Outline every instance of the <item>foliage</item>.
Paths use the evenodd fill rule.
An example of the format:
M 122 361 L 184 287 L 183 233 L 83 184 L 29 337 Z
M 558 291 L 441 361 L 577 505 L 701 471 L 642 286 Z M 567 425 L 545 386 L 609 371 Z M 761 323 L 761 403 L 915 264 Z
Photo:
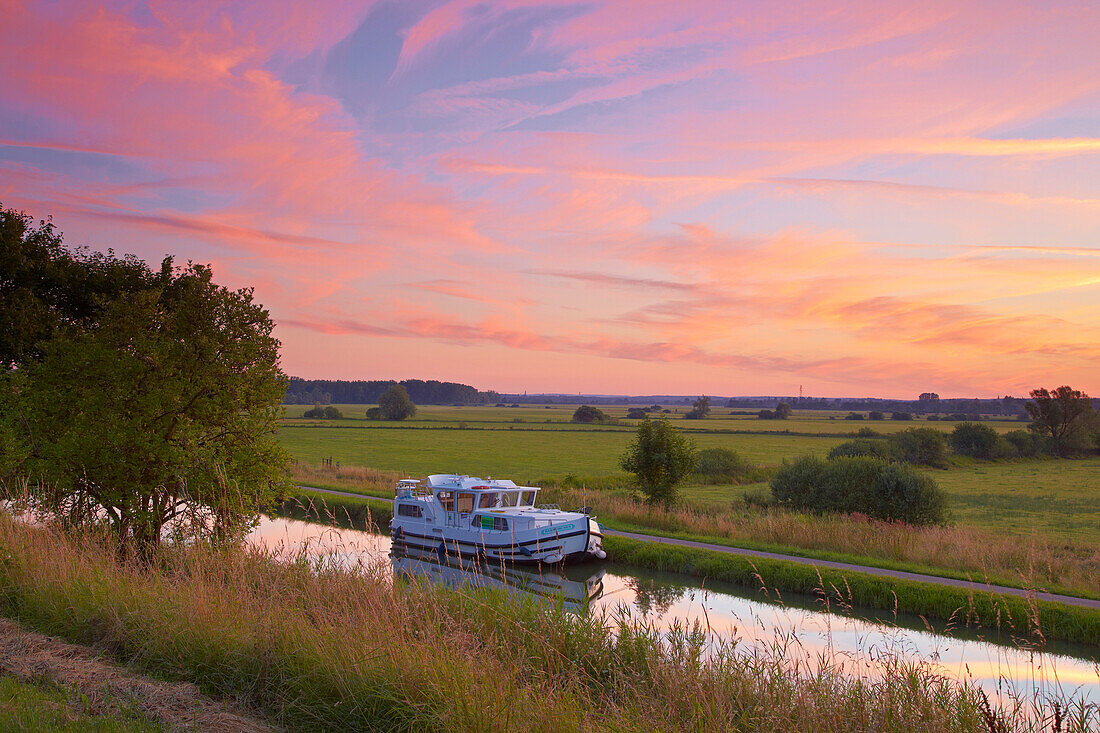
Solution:
M 776 419 L 776 413 L 772 410 L 766 409 L 762 409 L 757 413 L 758 419 Z
M 685 414 L 685 419 L 701 419 L 705 418 L 709 415 L 711 410 L 710 405 L 710 398 L 704 395 L 695 400 L 692 408 L 689 412 Z
M 1014 430 L 1007 433 L 1002 437 L 1013 447 L 1016 454 L 1021 457 L 1035 457 L 1050 451 L 1050 438 L 1027 430 Z
M 414 416 L 417 408 L 402 385 L 394 384 L 381 395 L 378 400 L 378 408 L 385 419 L 398 421 Z
M 591 424 L 606 424 L 612 421 L 608 415 L 598 408 L 586 405 L 580 405 L 574 412 L 572 418 L 572 422 L 576 423 Z
M 891 420 L 900 421 L 910 421 L 913 419 L 911 413 L 907 412 L 898 412 L 896 411 L 891 413 Z
M 1061 386 L 1052 391 L 1042 388 L 1031 391 L 1030 400 L 1025 406 L 1032 419 L 1029 429 L 1038 434 L 1051 437 L 1054 451 L 1062 457 L 1085 451 L 1095 446 L 1092 433 L 1096 430 L 1097 416 L 1089 396 L 1068 386 Z
M 695 456 L 696 460 L 694 471 L 695 476 L 701 483 L 710 484 L 736 484 L 755 479 L 759 471 L 757 467 L 747 461 L 734 451 L 726 448 L 706 448 L 698 451 Z
M 909 428 L 888 436 L 887 441 L 890 447 L 890 453 L 896 459 L 907 463 L 942 468 L 947 466 L 948 460 L 947 440 L 945 434 L 939 430 L 932 428 Z
M 61 235 L 49 221 L 40 221 L 36 227 L 28 214 L 0 207 L 0 369 L 33 361 L 41 356 L 42 346 L 62 328 L 85 328 L 94 326 L 106 303 L 156 286 L 154 276 L 143 262 L 132 257 L 118 258 L 109 250 L 105 253 L 65 249 Z
M 859 438 L 873 438 L 879 436 L 878 432 L 872 428 L 868 427 L 862 427 L 854 434 Z
M 55 512 L 77 523 L 94 522 L 101 511 L 118 536 L 147 550 L 158 545 L 165 523 L 177 518 L 201 535 L 235 536 L 285 488 L 286 454 L 274 437 L 285 381 L 278 365 L 278 342 L 271 334 L 274 325 L 265 309 L 254 302 L 251 289 L 230 291 L 213 283 L 211 269 L 198 264 L 175 270 L 167 259 L 157 279 L 159 287 L 106 305 L 94 330 L 65 329 L 41 347 L 42 358 L 19 370 L 26 384 L 15 400 L 30 452 L 22 470 L 47 488 L 43 501 Z
M 639 425 L 635 439 L 620 458 L 620 465 L 624 470 L 634 474 L 641 489 L 649 503 L 669 506 L 677 500 L 676 487 L 693 471 L 695 464 L 695 446 L 669 423 L 667 419 L 650 420 L 647 416 Z
M 972 422 L 964 422 L 956 425 L 949 438 L 949 443 L 953 451 L 957 454 L 981 459 L 992 459 L 1009 457 L 1015 452 L 1013 446 L 995 430 L 990 426 Z
M 792 408 L 787 402 L 779 402 L 777 405 L 774 413 L 775 419 L 779 419 L 784 420 L 789 418 L 792 413 Z
M 875 410 L 869 411 L 868 418 L 870 420 L 885 420 L 885 414 L 881 411 Z
M 371 407 L 366 410 L 365 415 L 368 420 L 381 420 L 385 418 L 380 407 Z
M 884 520 L 898 520 L 918 525 L 942 523 L 946 517 L 946 499 L 931 477 L 904 465 L 866 456 L 842 457 L 826 460 L 808 456 L 783 464 L 771 481 L 771 490 L 776 503 L 782 506 L 819 512 L 858 513 Z
M 374 404 L 385 391 L 396 383 L 391 380 L 308 380 L 290 376 L 288 392 L 283 401 L 287 404 L 335 403 L 340 404 Z M 500 399 L 500 395 L 492 391 L 480 391 L 470 385 L 432 380 L 407 379 L 397 383 L 404 387 L 411 400 L 419 404 L 452 405 L 469 405 L 492 404 Z
M 647 415 L 647 411 L 643 408 L 629 408 L 627 412 L 626 419 L 635 419 L 639 420 L 644 419 Z
M 879 439 L 857 438 L 857 439 L 845 442 L 831 449 L 828 454 L 829 459 L 841 457 L 866 456 L 887 459 L 891 457 L 890 445 L 885 441 Z
M 863 420 L 865 416 L 860 413 L 851 412 L 843 419 L 855 421 L 858 420 Z
M 319 404 L 315 404 L 315 406 L 303 413 L 303 418 L 316 419 L 339 419 L 343 418 L 342 412 L 334 406 L 330 405 L 323 406 Z

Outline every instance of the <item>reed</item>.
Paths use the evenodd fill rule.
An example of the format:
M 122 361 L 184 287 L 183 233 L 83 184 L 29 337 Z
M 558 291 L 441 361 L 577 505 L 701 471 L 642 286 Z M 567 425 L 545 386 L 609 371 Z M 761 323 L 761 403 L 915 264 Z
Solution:
M 0 514 L 0 611 L 44 632 L 95 645 L 154 674 L 197 682 L 203 690 L 240 699 L 289 730 L 679 730 L 958 731 L 1049 730 L 1052 708 L 1043 702 L 1037 715 L 987 706 L 976 689 L 941 678 L 925 667 L 886 658 L 873 661 L 874 673 L 852 678 L 825 658 L 814 669 L 791 667 L 781 646 L 751 650 L 711 645 L 701 628 L 676 627 L 667 633 L 613 614 L 572 614 L 549 604 L 517 600 L 501 591 L 450 590 L 413 582 L 392 582 L 381 566 L 345 564 L 302 556 L 288 563 L 256 550 L 214 550 L 201 546 L 166 548 L 153 565 L 124 561 L 105 536 L 71 536 L 47 527 L 28 527 Z M 1096 730 L 1096 718 L 1090 712 L 1075 729 Z

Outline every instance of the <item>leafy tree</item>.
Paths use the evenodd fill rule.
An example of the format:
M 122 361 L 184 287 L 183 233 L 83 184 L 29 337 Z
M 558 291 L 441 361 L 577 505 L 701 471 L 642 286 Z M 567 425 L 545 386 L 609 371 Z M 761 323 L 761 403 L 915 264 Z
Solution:
M 946 435 L 941 431 L 934 428 L 909 428 L 887 436 L 891 455 L 897 460 L 916 465 L 924 465 L 942 468 L 946 467 L 948 462 L 948 452 Z
M 949 442 L 952 449 L 956 454 L 982 459 L 1007 458 L 1013 451 L 1013 447 L 990 426 L 972 422 L 964 422 L 955 426 L 949 438 Z
M 898 412 L 896 411 L 891 413 L 891 420 L 900 421 L 910 421 L 913 419 L 911 413 L 905 412 Z
M 873 410 L 869 412 L 868 417 L 869 420 L 885 420 L 885 414 L 881 411 Z
M 677 500 L 677 485 L 692 472 L 695 466 L 695 446 L 664 418 L 651 421 L 648 417 L 640 423 L 635 439 L 620 458 L 620 465 L 624 470 L 635 474 L 639 485 L 649 503 L 670 506 Z
M 325 419 L 341 419 L 343 416 L 341 411 L 337 408 L 331 405 L 329 405 L 324 408 L 324 415 L 323 415 Z
M 405 388 L 399 384 L 395 384 L 379 397 L 378 406 L 383 417 L 388 420 L 402 420 L 414 416 L 416 412 L 416 406 L 409 397 Z
M 598 408 L 586 405 L 581 405 L 575 411 L 572 417 L 572 422 L 576 423 L 593 424 L 604 424 L 610 422 L 609 416 Z
M 710 398 L 704 395 L 700 397 L 694 402 L 691 410 L 685 414 L 685 419 L 702 419 L 707 417 L 710 412 Z
M 761 409 L 757 414 L 758 419 L 768 419 L 766 420 L 776 419 L 776 414 L 774 411 L 767 409 Z
M 829 451 L 828 458 L 832 459 L 840 457 L 867 456 L 887 459 L 891 457 L 890 445 L 881 439 L 858 438 L 836 446 Z
M 371 407 L 366 410 L 366 418 L 370 420 L 380 420 L 384 418 L 381 408 L 377 407 Z
M 118 258 L 110 251 L 103 253 L 80 250 L 70 251 L 63 246 L 62 236 L 49 221 L 40 221 L 36 226 L 30 215 L 0 206 L 0 368 L 8 368 L 40 358 L 42 345 L 64 327 L 93 327 L 105 304 L 126 294 L 156 288 L 156 277 L 143 262 L 132 257 Z
M 1052 391 L 1042 388 L 1030 392 L 1031 400 L 1025 406 L 1032 420 L 1029 430 L 1051 438 L 1054 451 L 1062 457 L 1089 449 L 1092 441 L 1092 432 L 1095 428 L 1097 418 L 1090 396 L 1068 386 L 1062 386 Z
M 1014 430 L 1005 434 L 1004 438 L 1014 449 L 1017 455 L 1024 457 L 1035 457 L 1049 451 L 1051 438 L 1028 430 Z
M 907 466 L 878 458 L 862 456 L 835 458 L 827 461 L 813 456 L 804 456 L 783 464 L 773 477 L 770 485 L 774 501 L 781 506 L 818 512 L 859 513 L 885 520 L 898 520 L 920 525 L 943 523 L 946 517 L 946 498 L 932 478 Z
M 304 412 L 302 417 L 309 419 L 323 419 L 325 416 L 325 409 L 319 402 L 315 402 L 314 407 Z
M 173 520 L 200 536 L 226 538 L 241 535 L 259 512 L 285 493 L 287 456 L 274 436 L 287 383 L 278 365 L 279 342 L 272 336 L 273 324 L 265 308 L 254 302 L 252 289 L 232 291 L 214 284 L 210 268 L 197 264 L 175 269 L 168 258 L 157 275 L 148 272 L 142 279 L 156 286 L 103 304 L 93 329 L 62 322 L 53 338 L 35 345 L 42 357 L 19 368 L 15 406 L 29 452 L 22 471 L 46 489 L 39 501 L 53 513 L 77 523 L 96 522 L 101 515 L 124 542 L 133 542 L 147 554 L 157 546 L 167 523 Z
M 865 418 L 862 414 L 854 412 L 850 412 L 844 419 L 846 420 L 850 420 L 854 421 L 858 420 L 862 420 Z
M 774 414 L 776 419 L 784 420 L 789 418 L 792 413 L 792 409 L 788 403 L 784 402 L 779 402 L 776 407 Z
M 643 408 L 629 408 L 626 415 L 627 419 L 644 419 L 647 415 L 647 411 Z
M 744 480 L 755 477 L 758 473 L 757 468 L 732 450 L 724 448 L 710 448 L 697 451 L 694 473 L 704 483 L 712 484 L 719 483 L 740 483 Z

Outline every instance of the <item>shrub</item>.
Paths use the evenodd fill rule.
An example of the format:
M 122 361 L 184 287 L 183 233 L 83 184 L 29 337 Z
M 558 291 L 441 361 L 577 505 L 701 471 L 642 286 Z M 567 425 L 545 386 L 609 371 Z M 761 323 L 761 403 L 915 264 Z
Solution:
M 756 467 L 743 459 L 735 451 L 724 448 L 708 448 L 697 452 L 694 473 L 702 483 L 711 484 L 740 483 L 754 476 L 757 472 Z
M 575 423 L 594 424 L 605 424 L 611 421 L 609 416 L 600 409 L 586 405 L 582 405 L 575 410 L 571 421 Z
M 788 403 L 784 402 L 779 402 L 774 412 L 775 419 L 788 419 L 792 413 L 792 409 Z
M 370 420 L 380 420 L 384 418 L 381 408 L 377 407 L 371 407 L 366 410 L 366 418 Z
M 947 466 L 948 456 L 946 435 L 939 430 L 932 428 L 909 428 L 887 437 L 891 455 L 897 460 L 916 465 L 923 465 L 942 468 Z
M 325 419 L 339 419 L 343 418 L 342 412 L 337 408 L 330 405 L 325 407 L 323 411 Z
M 905 412 L 891 412 L 891 420 L 902 421 L 911 421 L 913 418 L 911 413 Z
M 841 457 L 826 461 L 812 456 L 804 456 L 782 465 L 772 480 L 771 489 L 774 502 L 780 505 L 817 512 L 860 513 L 883 520 L 895 520 L 921 525 L 942 523 L 946 516 L 946 498 L 931 477 L 904 465 L 866 456 Z
M 859 438 L 871 438 L 876 437 L 880 434 L 873 429 L 869 427 L 864 427 L 856 431 L 855 435 Z
M 677 485 L 695 469 L 695 445 L 663 418 L 653 421 L 647 418 L 640 423 L 635 439 L 620 458 L 620 465 L 624 470 L 634 474 L 648 502 L 652 504 L 672 505 L 677 499 Z
M 957 454 L 986 460 L 1010 456 L 1014 450 L 1012 445 L 1003 438 L 990 426 L 972 422 L 964 422 L 956 425 L 949 439 L 952 450 Z
M 885 420 L 885 414 L 880 411 L 874 410 L 869 412 L 868 419 L 873 420 Z
M 1014 430 L 1006 433 L 1003 437 L 1015 450 L 1020 457 L 1033 457 L 1050 452 L 1050 439 L 1027 430 Z
M 776 415 L 774 411 L 766 409 L 762 409 L 757 413 L 758 419 L 776 419 Z
M 626 417 L 629 419 L 644 419 L 647 415 L 647 411 L 643 408 L 629 408 Z
M 843 419 L 848 420 L 863 420 L 864 416 L 859 413 L 851 412 Z
M 890 445 L 886 441 L 862 438 L 858 438 L 841 444 L 830 450 L 828 454 L 829 459 L 841 457 L 866 456 L 887 459 L 891 456 Z
M 315 404 L 313 408 L 306 410 L 303 414 L 303 418 L 314 419 L 326 419 L 326 407 L 324 407 L 319 404 Z

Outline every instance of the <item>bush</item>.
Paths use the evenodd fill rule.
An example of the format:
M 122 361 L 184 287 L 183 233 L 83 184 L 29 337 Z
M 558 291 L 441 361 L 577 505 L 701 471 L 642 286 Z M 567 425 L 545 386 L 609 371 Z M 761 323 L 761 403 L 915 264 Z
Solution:
M 948 458 L 947 440 L 945 434 L 939 430 L 932 428 L 909 428 L 887 437 L 891 455 L 897 460 L 916 465 L 923 465 L 942 468 L 947 466 Z
M 366 418 L 370 420 L 380 420 L 384 418 L 381 408 L 377 407 L 372 407 L 367 409 L 366 414 Z
M 623 470 L 635 474 L 639 486 L 650 504 L 661 504 L 668 507 L 677 501 L 677 485 L 695 469 L 695 445 L 663 418 L 653 421 L 647 418 L 640 423 L 635 439 L 620 458 L 620 465 Z
M 586 405 L 582 405 L 575 410 L 571 421 L 575 423 L 594 424 L 605 424 L 610 422 L 609 416 L 600 409 Z
M 911 421 L 913 418 L 911 413 L 905 412 L 891 412 L 891 420 L 902 421 Z
M 1014 430 L 1007 433 L 1002 437 L 1014 448 L 1017 455 L 1024 457 L 1034 457 L 1051 452 L 1049 438 L 1027 430 Z
M 861 513 L 878 519 L 903 521 L 918 525 L 942 523 L 946 517 L 946 498 L 932 478 L 907 466 L 868 456 L 840 457 L 827 461 L 811 456 L 804 456 L 782 465 L 771 481 L 772 498 L 779 505 L 816 512 Z
M 747 479 L 751 480 L 757 472 L 756 467 L 743 459 L 735 451 L 725 448 L 709 448 L 696 452 L 695 476 L 703 483 L 710 484 L 743 483 Z
M 879 433 L 873 429 L 869 427 L 865 427 L 858 429 L 855 434 L 857 438 L 871 438 L 878 437 Z
M 776 419 L 776 415 L 774 411 L 766 409 L 762 409 L 757 413 L 758 419 Z
M 313 408 L 306 410 L 303 414 L 303 418 L 314 419 L 325 419 L 327 416 L 326 412 L 328 408 L 316 403 Z
M 955 426 L 948 440 L 952 449 L 957 454 L 985 460 L 1008 457 L 1014 452 L 1013 446 L 1004 439 L 990 426 L 972 422 L 964 422 Z
M 863 420 L 864 416 L 859 413 L 851 412 L 843 419 L 848 420 Z
M 379 397 L 378 406 L 382 417 L 388 420 L 398 421 L 415 416 L 417 408 L 410 398 L 404 386 L 395 383 Z
M 829 451 L 828 458 L 832 459 L 843 457 L 865 456 L 886 459 L 891 457 L 890 445 L 882 440 L 860 438 L 840 444 Z
M 343 418 L 342 412 L 337 408 L 330 405 L 325 407 L 323 411 L 325 419 L 339 419 Z
M 874 410 L 869 412 L 868 419 L 873 420 L 885 420 L 885 414 L 880 411 Z
M 641 408 L 629 408 L 626 415 L 627 419 L 644 419 L 647 415 L 646 409 Z

